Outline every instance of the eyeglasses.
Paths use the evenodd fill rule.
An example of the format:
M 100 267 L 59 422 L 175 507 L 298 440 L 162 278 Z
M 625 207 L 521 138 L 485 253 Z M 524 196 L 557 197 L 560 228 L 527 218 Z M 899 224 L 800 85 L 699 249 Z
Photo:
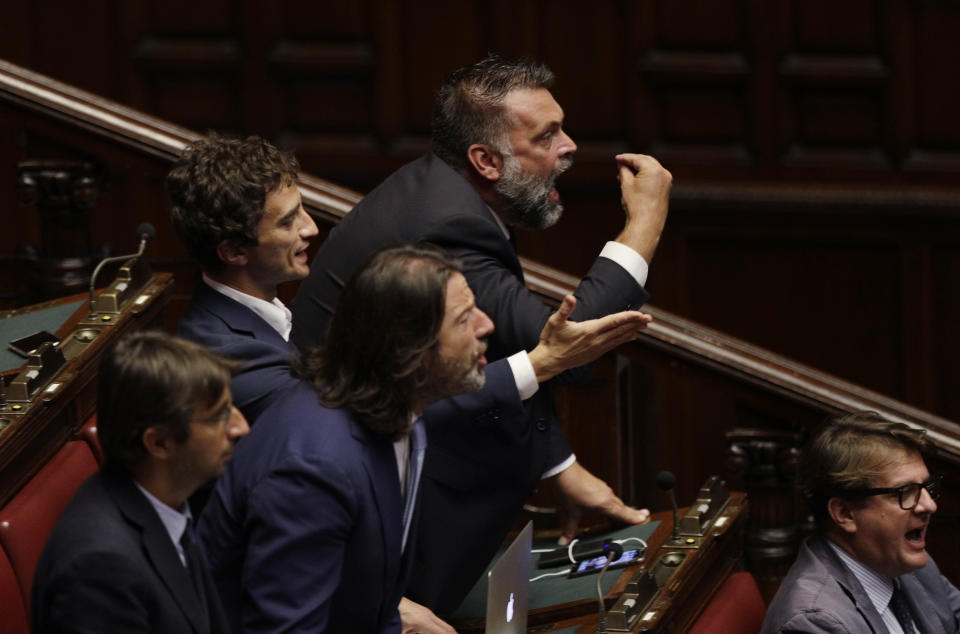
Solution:
M 909 483 L 899 487 L 858 489 L 849 492 L 849 497 L 864 497 L 888 494 L 897 494 L 899 505 L 903 510 L 913 510 L 918 505 L 923 489 L 926 489 L 931 498 L 935 501 L 939 499 L 942 480 L 942 476 L 935 476 L 923 483 Z
M 235 408 L 232 403 L 212 417 L 203 419 L 193 419 L 191 422 L 210 424 L 214 424 L 222 427 L 227 425 L 231 419 Z

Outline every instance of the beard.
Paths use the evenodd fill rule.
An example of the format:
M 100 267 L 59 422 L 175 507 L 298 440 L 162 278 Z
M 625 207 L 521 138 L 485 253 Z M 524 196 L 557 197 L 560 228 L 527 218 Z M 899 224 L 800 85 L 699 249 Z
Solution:
M 479 358 L 484 354 L 486 346 L 481 350 L 463 358 L 443 358 L 438 352 L 431 358 L 429 372 L 433 379 L 433 384 L 429 390 L 433 395 L 435 400 L 479 390 L 485 385 L 485 375 L 478 365 Z
M 563 206 L 560 200 L 551 200 L 550 195 L 558 176 L 568 169 L 573 164 L 573 156 L 567 156 L 561 159 L 560 165 L 551 172 L 549 176 L 543 177 L 525 170 L 513 155 L 503 154 L 504 159 L 501 177 L 494 183 L 494 189 L 504 203 L 504 214 L 510 222 L 522 228 L 531 229 L 544 229 L 552 226 L 561 218 Z

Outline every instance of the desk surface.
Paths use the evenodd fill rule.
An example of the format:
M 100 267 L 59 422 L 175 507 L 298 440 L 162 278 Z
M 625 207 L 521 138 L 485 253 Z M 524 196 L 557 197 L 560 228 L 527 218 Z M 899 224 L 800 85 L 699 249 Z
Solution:
M 673 511 L 653 513 L 651 526 L 653 530 L 648 539 L 649 554 L 643 565 L 624 568 L 612 584 L 604 583 L 609 588 L 605 596 L 605 604 L 609 610 L 639 571 L 648 570 L 665 554 L 678 551 L 687 552 L 687 557 L 667 583 L 661 588 L 644 613 L 645 623 L 635 622 L 633 631 L 655 632 L 663 634 L 686 631 L 729 575 L 740 567 L 742 559 L 742 539 L 747 502 L 745 493 L 733 492 L 720 515 L 728 517 L 723 526 L 711 526 L 697 549 L 677 548 L 670 543 L 673 527 Z M 528 632 L 553 632 L 586 634 L 595 632 L 598 619 L 597 601 L 594 597 L 584 600 L 575 600 L 538 609 L 531 609 L 528 621 Z M 483 632 L 483 622 L 474 619 L 453 622 L 459 633 Z

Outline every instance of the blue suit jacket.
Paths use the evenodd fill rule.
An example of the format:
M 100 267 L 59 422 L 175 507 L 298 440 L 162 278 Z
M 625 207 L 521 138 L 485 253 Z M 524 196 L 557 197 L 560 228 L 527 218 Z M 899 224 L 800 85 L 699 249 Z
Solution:
M 537 345 L 540 333 L 552 310 L 526 288 L 518 256 L 485 204 L 465 178 L 431 153 L 401 168 L 367 195 L 331 232 L 314 258 L 309 277 L 302 282 L 291 308 L 295 317 L 291 339 L 302 349 L 320 340 L 345 282 L 366 256 L 384 245 L 401 241 L 425 241 L 438 244 L 463 260 L 465 277 L 476 296 L 477 304 L 495 323 L 487 356 L 495 360 Z M 422 497 L 423 512 L 431 519 L 419 524 L 417 559 L 407 596 L 445 615 L 456 608 L 497 550 L 513 520 L 545 471 L 566 459 L 572 452 L 553 414 L 549 389 L 544 389 L 527 401 L 522 416 L 485 416 L 481 419 L 435 416 L 431 408 L 425 414 L 430 441 L 426 461 Z M 611 260 L 598 258 L 575 292 L 579 301 L 571 319 L 580 321 L 639 306 L 649 297 L 630 274 Z
M 250 309 L 220 293 L 204 283 L 200 283 L 190 304 L 179 322 L 176 334 L 181 337 L 204 345 L 225 357 L 245 363 L 244 368 L 231 382 L 233 402 L 252 424 L 268 406 L 286 391 L 296 386 L 297 380 L 290 375 L 291 359 L 296 353 L 296 347 L 284 340 L 277 331 Z
M 211 578 L 204 565 L 198 566 L 204 596 L 199 596 L 162 522 L 149 502 L 126 473 L 104 468 L 83 484 L 58 520 L 37 565 L 32 596 L 33 632 L 80 633 L 129 632 L 179 634 L 227 633 L 227 622 Z M 203 555 L 195 550 L 201 564 Z
M 804 542 L 797 559 L 782 583 L 768 609 L 761 634 L 791 633 L 885 634 L 887 629 L 859 581 L 832 550 L 824 537 L 816 536 Z M 960 630 L 960 592 L 942 576 L 932 558 L 928 558 L 928 562 L 923 568 L 898 577 L 909 605 L 920 634 L 956 633 Z
M 303 382 L 266 410 L 248 437 L 241 442 L 205 508 L 199 524 L 199 535 L 204 545 L 227 612 L 238 632 L 400 632 L 397 606 L 402 595 L 415 541 L 410 538 L 405 553 L 401 553 L 403 507 L 392 440 L 375 435 L 354 420 L 348 410 L 324 408 L 311 385 Z M 486 389 L 440 405 L 465 411 L 502 411 L 514 414 L 522 409 L 509 365 L 504 361 L 488 365 Z

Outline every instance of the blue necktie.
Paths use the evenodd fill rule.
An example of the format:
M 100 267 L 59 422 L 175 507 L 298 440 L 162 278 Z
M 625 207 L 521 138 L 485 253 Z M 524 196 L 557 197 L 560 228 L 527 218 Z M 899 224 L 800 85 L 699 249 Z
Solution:
M 907 604 L 904 596 L 900 589 L 899 584 L 895 582 L 894 587 L 894 592 L 891 598 L 889 605 L 901 626 L 905 634 L 916 634 L 909 608 Z
M 410 441 L 409 452 L 408 478 L 402 522 L 403 531 L 402 544 L 402 551 L 405 551 L 410 526 L 414 513 L 426 446 L 426 433 L 422 418 L 418 418 L 415 422 L 409 436 Z

